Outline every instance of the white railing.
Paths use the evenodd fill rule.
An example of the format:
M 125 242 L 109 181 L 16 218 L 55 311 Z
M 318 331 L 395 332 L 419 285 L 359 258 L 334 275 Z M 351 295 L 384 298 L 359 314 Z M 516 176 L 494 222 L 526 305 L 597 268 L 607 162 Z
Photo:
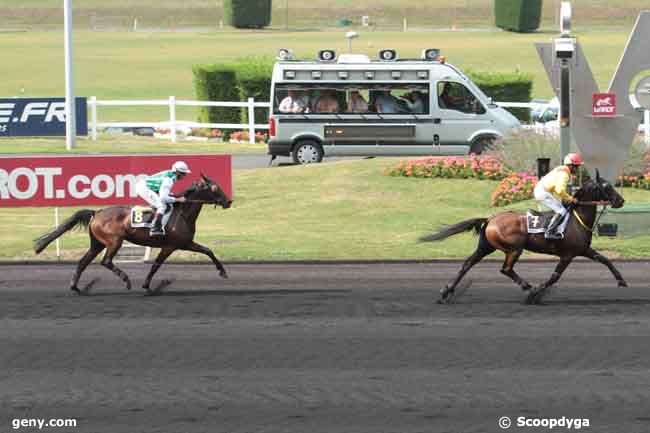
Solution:
M 266 102 L 255 102 L 253 98 L 248 98 L 247 102 L 227 102 L 207 101 L 177 100 L 174 95 L 165 100 L 98 100 L 94 95 L 87 100 L 90 108 L 90 131 L 92 140 L 96 141 L 98 128 L 119 127 L 129 128 L 146 127 L 156 128 L 161 127 L 170 130 L 170 137 L 173 143 L 177 141 L 177 131 L 180 127 L 199 128 L 242 129 L 247 129 L 249 133 L 249 143 L 255 144 L 255 129 L 269 129 L 268 124 L 255 124 L 254 108 L 269 108 L 270 104 Z M 98 122 L 98 106 L 169 106 L 169 121 L 165 122 Z M 202 123 L 191 121 L 178 121 L 176 115 L 177 106 L 191 106 L 247 108 L 248 116 L 248 123 L 243 124 L 225 123 Z
M 247 129 L 249 133 L 249 143 L 255 144 L 255 129 L 269 130 L 268 124 L 255 124 L 254 108 L 270 108 L 270 102 L 255 102 L 253 98 L 248 98 L 247 102 L 227 102 L 207 101 L 177 100 L 175 96 L 171 96 L 167 99 L 157 100 L 98 100 L 94 95 L 87 100 L 91 111 L 90 127 L 92 141 L 97 140 L 97 128 L 116 127 L 153 127 L 163 127 L 170 130 L 170 137 L 173 143 L 177 141 L 177 131 L 180 127 L 199 128 L 242 129 Z M 169 122 L 97 122 L 98 111 L 97 106 L 169 106 Z M 236 108 L 247 108 L 248 114 L 248 123 L 244 124 L 214 123 L 201 123 L 190 121 L 179 121 L 176 117 L 176 109 L 179 106 L 231 107 Z M 646 144 L 650 146 L 650 110 L 645 110 L 642 127 Z M 509 108 L 533 108 L 540 103 L 496 102 L 500 107 Z

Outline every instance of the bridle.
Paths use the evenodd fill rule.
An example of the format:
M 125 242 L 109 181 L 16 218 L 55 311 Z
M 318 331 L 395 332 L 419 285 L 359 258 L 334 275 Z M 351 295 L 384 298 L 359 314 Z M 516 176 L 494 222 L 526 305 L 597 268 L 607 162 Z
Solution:
M 574 204 L 571 211 L 578 222 L 583 228 L 589 232 L 593 232 L 595 227 L 597 227 L 598 223 L 604 214 L 607 207 L 612 204 L 609 200 L 599 201 L 578 201 L 578 203 Z M 602 209 L 595 220 L 591 227 L 587 226 L 587 225 L 576 211 L 575 208 L 581 206 L 602 206 Z M 595 184 L 599 192 L 602 196 L 607 197 L 607 193 L 600 184 L 599 179 L 595 181 L 592 180 Z

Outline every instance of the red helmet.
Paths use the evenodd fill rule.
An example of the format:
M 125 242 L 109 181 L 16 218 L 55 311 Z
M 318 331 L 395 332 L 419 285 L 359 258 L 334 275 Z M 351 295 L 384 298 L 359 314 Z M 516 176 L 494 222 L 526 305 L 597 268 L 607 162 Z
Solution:
M 575 153 L 570 153 L 565 156 L 563 163 L 566 165 L 572 165 L 579 166 L 584 164 L 584 162 L 582 158 L 579 154 Z

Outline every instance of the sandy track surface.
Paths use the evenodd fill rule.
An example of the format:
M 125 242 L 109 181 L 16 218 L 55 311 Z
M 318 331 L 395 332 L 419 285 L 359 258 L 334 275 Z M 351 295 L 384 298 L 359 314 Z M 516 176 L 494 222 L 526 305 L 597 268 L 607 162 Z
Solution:
M 67 289 L 73 266 L 0 266 L 0 432 L 11 431 L 12 418 L 77 418 L 76 429 L 53 428 L 42 431 L 107 432 L 497 432 L 500 416 L 538 418 L 590 418 L 589 432 L 650 432 L 650 263 L 616 263 L 631 287 L 619 289 L 605 267 L 580 261 L 572 266 L 542 307 L 522 305 L 523 293 L 498 271 L 500 263 L 479 264 L 469 275 L 474 283 L 456 305 L 434 305 L 438 290 L 454 275 L 460 264 L 284 265 L 229 265 L 230 280 L 220 280 L 211 265 L 165 265 L 156 277 L 174 279 L 161 297 L 143 297 L 140 288 L 127 293 L 113 274 L 97 265 L 90 266 L 81 283 L 100 277 L 89 297 L 74 296 Z M 553 263 L 527 263 L 518 266 L 522 276 L 537 284 L 552 272 Z M 140 285 L 147 265 L 120 265 Z M 550 431 L 512 426 L 508 431 Z

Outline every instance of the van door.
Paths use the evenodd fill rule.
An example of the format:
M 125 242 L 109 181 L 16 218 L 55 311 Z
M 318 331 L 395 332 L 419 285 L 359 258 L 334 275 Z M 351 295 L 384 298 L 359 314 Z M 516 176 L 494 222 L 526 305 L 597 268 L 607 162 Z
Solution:
M 469 149 L 469 139 L 476 131 L 491 127 L 494 122 L 483 104 L 463 83 L 452 81 L 439 81 L 437 85 L 437 98 L 438 116 L 434 115 L 435 127 L 435 135 L 439 136 L 440 146 L 440 153 L 447 154 L 467 153 Z

